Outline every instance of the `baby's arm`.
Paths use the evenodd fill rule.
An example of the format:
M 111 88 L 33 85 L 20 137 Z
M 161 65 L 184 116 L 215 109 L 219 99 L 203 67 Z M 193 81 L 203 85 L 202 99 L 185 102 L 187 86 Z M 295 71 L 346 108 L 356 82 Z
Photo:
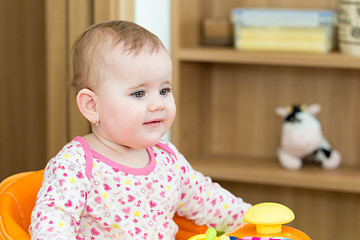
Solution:
M 44 179 L 40 190 L 38 194 L 37 201 L 31 217 L 32 221 L 29 230 L 33 239 L 75 239 L 80 223 L 80 216 L 83 210 L 86 199 L 86 192 L 89 182 L 85 174 L 85 166 L 78 162 L 79 157 L 75 152 L 65 151 L 66 146 L 56 157 L 49 161 L 44 173 Z
M 193 220 L 199 225 L 205 225 L 216 228 L 217 230 L 226 232 L 231 230 L 243 223 L 243 216 L 246 210 L 251 207 L 251 205 L 236 197 L 217 183 L 213 183 L 211 179 L 202 175 L 201 173 L 194 170 L 181 154 L 179 154 L 179 161 L 182 177 L 183 175 L 182 190 L 182 194 L 180 206 L 178 209 L 178 214 Z

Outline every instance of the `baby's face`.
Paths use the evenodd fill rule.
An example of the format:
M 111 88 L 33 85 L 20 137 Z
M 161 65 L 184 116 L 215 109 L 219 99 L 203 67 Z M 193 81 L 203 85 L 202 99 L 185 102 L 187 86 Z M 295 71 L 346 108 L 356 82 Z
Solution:
M 174 98 L 172 92 L 172 63 L 170 57 L 167 52 L 163 49 L 153 53 L 141 52 L 137 56 L 121 53 L 118 49 L 111 53 L 108 59 L 105 71 L 105 78 L 96 93 L 98 97 L 98 101 L 97 105 L 99 113 L 100 125 L 96 131 L 100 134 L 107 140 L 117 144 L 139 149 L 148 147 L 157 143 L 162 136 L 169 130 L 175 117 L 176 109 Z

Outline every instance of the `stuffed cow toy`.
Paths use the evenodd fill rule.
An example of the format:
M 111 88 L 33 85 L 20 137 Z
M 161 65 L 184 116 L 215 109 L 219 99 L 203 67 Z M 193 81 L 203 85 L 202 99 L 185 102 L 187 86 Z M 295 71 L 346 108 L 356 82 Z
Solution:
M 277 152 L 280 163 L 284 168 L 296 170 L 301 168 L 304 161 L 308 161 L 320 164 L 324 169 L 335 169 L 340 165 L 341 157 L 338 151 L 334 150 L 323 136 L 320 123 L 315 116 L 320 110 L 320 106 L 316 104 L 313 104 L 308 106 L 302 105 L 295 105 L 291 107 L 280 107 L 276 108 L 276 113 L 282 117 L 284 121 L 282 126 L 281 145 Z

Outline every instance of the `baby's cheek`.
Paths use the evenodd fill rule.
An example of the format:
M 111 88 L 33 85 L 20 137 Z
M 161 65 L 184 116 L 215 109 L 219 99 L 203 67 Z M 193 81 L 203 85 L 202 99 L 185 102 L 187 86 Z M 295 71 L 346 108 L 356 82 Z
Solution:
M 171 129 L 171 126 L 175 118 L 176 112 L 175 108 L 172 112 L 168 113 L 167 120 L 166 128 L 169 128 L 167 129 L 168 131 L 170 127 Z
M 173 100 L 169 107 L 168 112 L 168 113 L 171 117 L 172 121 L 173 121 L 176 115 L 176 108 L 175 101 Z

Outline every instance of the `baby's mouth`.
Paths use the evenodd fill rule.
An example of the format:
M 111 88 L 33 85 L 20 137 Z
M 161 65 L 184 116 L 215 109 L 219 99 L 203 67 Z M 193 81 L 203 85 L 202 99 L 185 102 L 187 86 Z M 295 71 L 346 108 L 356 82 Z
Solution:
M 162 120 L 164 119 L 153 119 L 155 120 L 148 121 L 144 123 L 144 125 L 149 126 L 157 126 L 164 121 Z

